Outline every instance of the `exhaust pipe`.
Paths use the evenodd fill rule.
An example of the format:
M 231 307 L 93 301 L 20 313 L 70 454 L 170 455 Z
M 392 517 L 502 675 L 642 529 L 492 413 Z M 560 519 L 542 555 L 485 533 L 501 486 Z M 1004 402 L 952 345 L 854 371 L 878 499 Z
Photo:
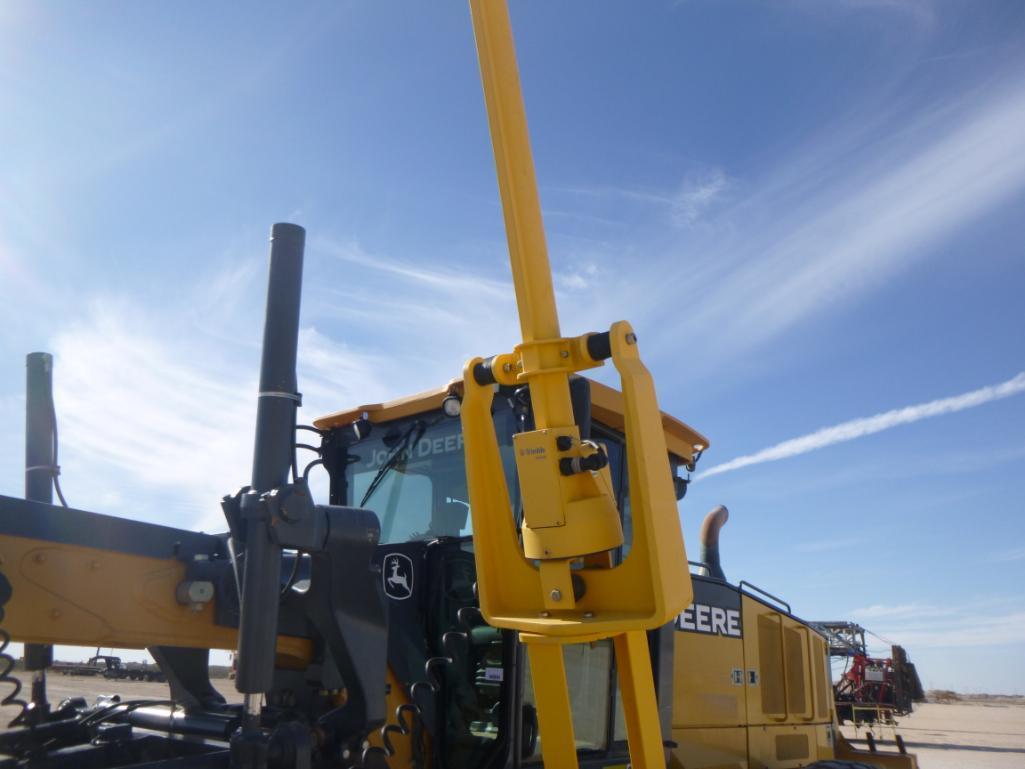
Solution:
M 243 496 L 241 511 L 246 524 L 236 687 L 244 696 L 243 732 L 248 736 L 259 735 L 262 696 L 271 689 L 274 670 L 278 621 L 281 563 L 281 547 L 271 539 L 259 495 L 288 484 L 292 460 L 297 402 L 296 366 L 305 229 L 293 224 L 279 223 L 272 227 L 270 264 L 257 415 L 251 491 Z M 252 765 L 265 766 L 266 756 Z
M 29 353 L 26 359 L 27 374 L 26 383 L 25 500 L 53 504 L 54 481 L 59 470 L 56 463 L 56 422 L 53 398 L 53 355 L 43 352 Z M 53 663 L 53 646 L 48 644 L 24 644 L 25 669 L 32 672 L 32 700 L 24 714 L 28 722 L 34 725 L 46 720 L 50 710 L 46 694 L 46 671 Z
M 703 570 L 706 576 L 726 582 L 726 579 L 720 562 L 719 545 L 719 534 L 722 527 L 727 521 L 729 516 L 728 509 L 720 504 L 707 514 L 703 522 L 701 530 L 701 551 L 700 560 L 706 566 Z

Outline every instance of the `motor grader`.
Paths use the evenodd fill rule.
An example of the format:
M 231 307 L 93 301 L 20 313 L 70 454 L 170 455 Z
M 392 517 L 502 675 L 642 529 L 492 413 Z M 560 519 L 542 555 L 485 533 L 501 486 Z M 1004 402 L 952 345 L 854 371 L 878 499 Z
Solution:
M 717 567 L 715 517 L 707 528 L 704 576 L 690 574 L 676 505 L 708 439 L 659 410 L 652 377 L 640 360 L 637 334 L 622 320 L 603 332 L 563 338 L 558 323 L 507 10 L 501 0 L 470 0 L 506 224 L 523 341 L 513 351 L 467 361 L 462 377 L 433 392 L 344 411 L 299 426 L 296 363 L 304 230 L 292 224 L 274 225 L 251 482 L 222 500 L 227 532 L 210 535 L 72 509 L 51 504 L 58 469 L 51 357 L 29 355 L 26 436 L 26 499 L 0 498 L 0 641 L 21 640 L 33 686 L 26 702 L 7 664 L 0 676 L 12 688 L 2 703 L 22 705 L 12 728 L 0 736 L 0 767 L 231 767 L 235 769 L 338 767 L 638 767 L 916 767 L 913 756 L 854 751 L 837 732 L 831 703 L 825 641 L 781 602 L 744 583 L 729 585 Z M 148 649 L 169 681 L 168 699 L 48 702 L 45 681 L 54 643 Z M 244 702 L 229 705 L 209 681 L 209 649 L 237 649 L 236 687 Z M 610 360 L 620 375 L 619 391 L 579 375 Z M 329 475 L 329 504 L 316 504 L 307 480 L 319 466 Z M 316 458 L 300 470 L 299 448 L 316 451 Z M 315 437 L 297 442 L 299 428 Z
M 267 739 L 266 766 L 513 767 L 540 765 L 544 744 L 533 677 L 517 633 L 490 625 L 481 614 L 462 424 L 464 383 L 457 379 L 435 390 L 383 403 L 366 404 L 320 417 L 307 429 L 329 482 L 329 515 L 339 541 L 324 551 L 285 549 L 275 587 L 278 636 L 259 727 Z M 118 703 L 28 701 L 21 724 L 0 736 L 0 766 L 191 767 L 249 766 L 230 746 L 243 722 L 242 707 L 225 704 L 207 677 L 208 648 L 235 648 L 240 611 L 236 572 L 250 557 L 230 544 L 238 539 L 238 493 L 225 499 L 233 534 L 214 536 L 6 497 L 0 500 L 0 584 L 7 589 L 1 632 L 22 641 L 148 647 L 171 683 L 168 702 L 126 699 Z M 728 583 L 719 563 L 718 533 L 726 512 L 719 508 L 706 519 L 688 607 L 645 637 L 665 759 L 674 767 L 915 767 L 913 756 L 855 751 L 838 732 L 831 694 L 826 640 L 783 602 L 747 582 Z M 587 767 L 624 765 L 628 761 L 627 714 L 617 683 L 615 643 L 605 638 L 562 647 L 578 764 Z M 625 537 L 610 559 L 617 564 L 630 557 L 634 531 L 624 397 L 619 391 L 581 376 L 568 383 L 574 416 L 582 439 L 600 446 Z M 511 524 L 522 529 L 524 508 L 516 477 L 514 439 L 535 426 L 530 387 L 494 387 L 490 410 L 504 472 L 509 479 Z M 683 498 L 688 474 L 710 441 L 682 422 L 660 413 L 668 465 L 667 484 Z M 308 494 L 309 467 L 270 492 Z M 51 402 L 34 375 L 28 403 Z M 284 474 L 291 474 L 291 444 L 285 444 Z M 29 366 L 50 365 L 48 356 L 33 355 Z M 278 526 L 293 526 L 294 512 L 281 515 Z

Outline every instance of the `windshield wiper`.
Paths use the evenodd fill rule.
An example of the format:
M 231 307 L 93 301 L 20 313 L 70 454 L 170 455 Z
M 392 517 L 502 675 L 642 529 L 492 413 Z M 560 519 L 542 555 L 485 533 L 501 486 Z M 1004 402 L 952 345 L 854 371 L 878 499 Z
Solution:
M 426 429 L 427 425 L 423 420 L 416 420 L 401 437 L 398 443 L 388 456 L 370 483 L 358 507 L 363 508 L 371 497 L 377 490 L 389 472 L 402 461 L 408 458 L 408 452 L 410 447 L 419 441 Z

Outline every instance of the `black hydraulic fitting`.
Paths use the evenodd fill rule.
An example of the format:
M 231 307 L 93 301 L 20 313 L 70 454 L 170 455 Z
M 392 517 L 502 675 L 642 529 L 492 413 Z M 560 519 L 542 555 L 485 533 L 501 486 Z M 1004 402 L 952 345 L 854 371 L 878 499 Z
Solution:
M 587 337 L 586 342 L 587 351 L 591 358 L 596 361 L 603 361 L 608 359 L 612 356 L 611 347 L 610 332 L 594 333 Z
M 495 357 L 493 356 L 482 361 L 474 366 L 473 373 L 474 379 L 479 386 L 486 386 L 494 384 L 498 381 L 494 376 L 493 367 Z
M 584 472 L 592 472 L 597 471 L 605 467 L 608 463 L 608 458 L 604 450 L 600 449 L 594 453 L 587 456 L 562 458 L 559 463 L 560 471 L 563 475 L 567 476 Z

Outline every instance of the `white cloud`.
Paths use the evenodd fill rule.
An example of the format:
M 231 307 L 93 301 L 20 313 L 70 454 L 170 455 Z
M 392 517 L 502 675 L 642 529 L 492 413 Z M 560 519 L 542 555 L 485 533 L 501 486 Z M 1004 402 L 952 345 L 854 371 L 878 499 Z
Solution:
M 904 604 L 878 604 L 849 611 L 849 617 L 866 626 L 869 635 L 885 644 L 896 643 L 908 649 L 914 660 L 917 650 L 932 649 L 998 646 L 1025 643 L 1025 611 L 1018 596 L 990 596 L 972 601 L 940 605 L 913 602 Z
M 998 646 L 1013 644 L 1025 644 L 1025 610 L 996 615 L 983 615 L 966 610 L 964 614 L 952 621 L 924 621 L 920 624 L 888 630 L 887 634 L 895 638 L 901 645 L 911 648 L 956 648 Z
M 929 418 L 972 408 L 1025 392 L 1025 371 L 1009 380 L 959 395 L 893 410 L 872 416 L 848 421 L 779 443 L 750 455 L 745 455 L 712 467 L 697 476 L 696 480 L 754 465 L 793 457 L 830 446 Z
M 300 329 L 298 352 L 298 377 L 303 395 L 303 414 L 316 415 L 363 403 L 393 392 L 396 385 L 387 383 L 389 367 L 386 356 L 369 353 L 357 353 L 349 346 L 324 335 L 314 327 Z
M 339 244 L 325 239 L 316 240 L 316 246 L 338 259 L 374 271 L 385 273 L 406 283 L 416 284 L 441 294 L 473 295 L 507 300 L 512 294 L 511 283 L 482 277 L 461 269 L 430 269 L 377 254 L 370 254 L 357 243 L 353 242 Z
M 144 517 L 188 526 L 217 519 L 219 497 L 248 482 L 255 412 L 256 370 L 231 364 L 239 356 L 204 349 L 202 340 L 180 338 L 169 329 L 154 328 L 139 309 L 124 305 L 117 308 L 95 307 L 87 318 L 58 334 L 53 345 L 55 356 L 55 398 L 58 411 L 65 490 L 71 505 L 137 517 L 143 489 L 155 492 L 162 501 Z M 110 498 L 111 487 L 120 492 L 117 499 Z
M 689 226 L 706 216 L 713 207 L 722 200 L 733 185 L 733 180 L 722 169 L 715 168 L 686 175 L 675 192 L 659 189 L 649 189 L 638 187 L 604 185 L 552 187 L 551 191 L 556 194 L 567 194 L 578 200 L 582 199 L 605 204 L 614 204 L 611 210 L 622 214 L 622 208 L 627 205 L 657 210 L 660 219 L 666 219 L 675 226 Z M 616 219 L 578 210 L 545 209 L 545 214 L 560 217 L 571 217 L 602 225 L 615 224 Z
M 251 472 L 265 261 L 255 259 L 227 264 L 219 274 L 204 276 L 158 308 L 126 300 L 93 300 L 79 320 L 61 327 L 52 340 L 64 489 L 72 506 L 190 528 L 221 529 L 220 497 L 247 483 Z M 512 284 L 462 271 L 415 267 L 349 247 L 313 244 L 308 251 L 298 355 L 298 382 L 304 401 L 299 420 L 307 422 L 324 413 L 420 391 L 458 377 L 468 356 L 500 351 L 503 337 L 511 350 L 516 330 Z M 318 320 L 344 318 L 345 343 L 325 334 Z M 262 300 L 256 303 L 237 300 L 242 293 Z
M 914 649 L 982 647 L 1025 643 L 1025 612 L 1019 607 L 960 605 L 949 607 L 931 607 L 912 604 L 907 606 L 878 606 L 853 612 L 852 616 L 861 621 L 871 620 L 873 634 L 905 646 L 914 655 Z
M 72 506 L 185 527 L 219 531 L 224 525 L 219 506 L 220 497 L 248 483 L 251 471 L 259 358 L 258 350 L 246 338 L 231 342 L 219 335 L 206 336 L 191 329 L 182 334 L 157 321 L 151 311 L 123 301 L 117 305 L 96 305 L 84 319 L 60 332 L 52 342 L 55 355 L 55 394 L 60 431 L 64 489 Z M 385 396 L 395 389 L 381 381 L 389 373 L 375 356 L 360 353 L 325 336 L 313 326 L 300 329 L 298 379 L 305 400 L 299 421 L 310 421 L 321 414 Z M 257 325 L 249 329 L 250 336 L 260 333 Z
M 856 11 L 885 12 L 892 14 L 911 16 L 920 23 L 931 28 L 935 23 L 935 4 L 929 0 L 842 0 L 835 6 Z M 814 7 L 820 11 L 827 10 L 819 3 L 812 1 L 805 4 Z
M 687 179 L 683 184 L 679 192 L 672 202 L 672 214 L 675 222 L 680 225 L 690 225 L 695 223 L 715 202 L 721 198 L 730 185 L 730 180 L 722 170 L 716 169 L 705 174 Z
M 998 553 L 995 553 L 990 560 L 999 563 L 1025 560 L 1025 547 L 1018 547 Z
M 936 608 L 928 605 L 912 603 L 895 605 L 875 604 L 867 607 L 855 609 L 850 612 L 851 616 L 857 619 L 874 619 L 883 617 L 892 618 L 901 618 L 918 617 L 935 613 Z
M 591 287 L 599 272 L 597 265 L 590 263 L 585 263 L 575 269 L 567 271 L 557 271 L 553 273 L 553 282 L 556 288 L 565 291 L 577 291 L 586 289 Z
M 411 263 L 363 248 L 357 243 L 339 243 L 326 238 L 312 240 L 311 251 L 327 256 L 334 264 L 331 280 L 311 279 L 304 307 L 308 317 L 342 322 L 346 340 L 371 340 L 382 364 L 391 367 L 392 375 L 380 379 L 391 384 L 389 395 L 395 396 L 441 385 L 460 375 L 468 358 L 509 351 L 521 340 L 515 293 L 504 250 L 487 261 L 490 270 L 451 265 L 439 258 L 427 266 Z M 570 271 L 553 273 L 563 335 L 579 334 L 614 320 L 617 316 L 601 313 L 602 298 L 592 299 L 595 294 L 607 295 L 608 291 L 599 291 L 602 267 L 583 256 Z M 572 295 L 574 301 L 561 301 Z
M 868 118 L 853 116 L 843 125 L 825 127 L 823 139 L 812 138 L 785 154 L 765 175 L 741 179 L 746 195 L 737 195 L 700 218 L 704 226 L 690 229 L 684 239 L 678 230 L 649 228 L 653 234 L 629 247 L 632 252 L 659 255 L 635 261 L 620 286 L 620 301 L 632 304 L 631 319 L 640 326 L 647 317 L 654 326 L 670 307 L 685 307 L 688 328 L 705 330 L 691 338 L 688 371 L 690 381 L 813 318 L 847 308 L 936 253 L 952 236 L 1025 191 L 1025 82 L 1019 79 L 985 92 L 961 92 L 936 105 L 909 113 L 890 104 L 890 112 Z M 666 334 L 659 353 L 672 355 L 675 339 Z M 656 217 L 665 203 L 660 198 L 647 203 Z
M 687 179 L 676 195 L 652 186 L 599 184 L 547 187 L 559 208 L 615 219 L 619 228 L 601 227 L 602 250 L 617 254 L 613 317 L 628 317 L 643 334 L 646 327 L 659 332 L 645 335 L 645 352 L 649 359 L 679 357 L 680 331 L 688 332 L 687 382 L 709 381 L 726 365 L 736 378 L 735 360 L 818 317 L 842 311 L 939 253 L 951 238 L 1025 191 L 1025 81 L 1018 78 L 962 90 L 922 106 L 920 89 L 899 81 L 886 83 L 891 96 L 846 114 L 773 157 L 762 174 L 751 170 L 735 179 L 720 169 Z M 570 276 L 566 285 L 580 301 L 601 298 L 599 292 Z M 685 324 L 667 328 L 665 315 L 683 309 Z M 679 228 L 697 220 L 702 226 Z

